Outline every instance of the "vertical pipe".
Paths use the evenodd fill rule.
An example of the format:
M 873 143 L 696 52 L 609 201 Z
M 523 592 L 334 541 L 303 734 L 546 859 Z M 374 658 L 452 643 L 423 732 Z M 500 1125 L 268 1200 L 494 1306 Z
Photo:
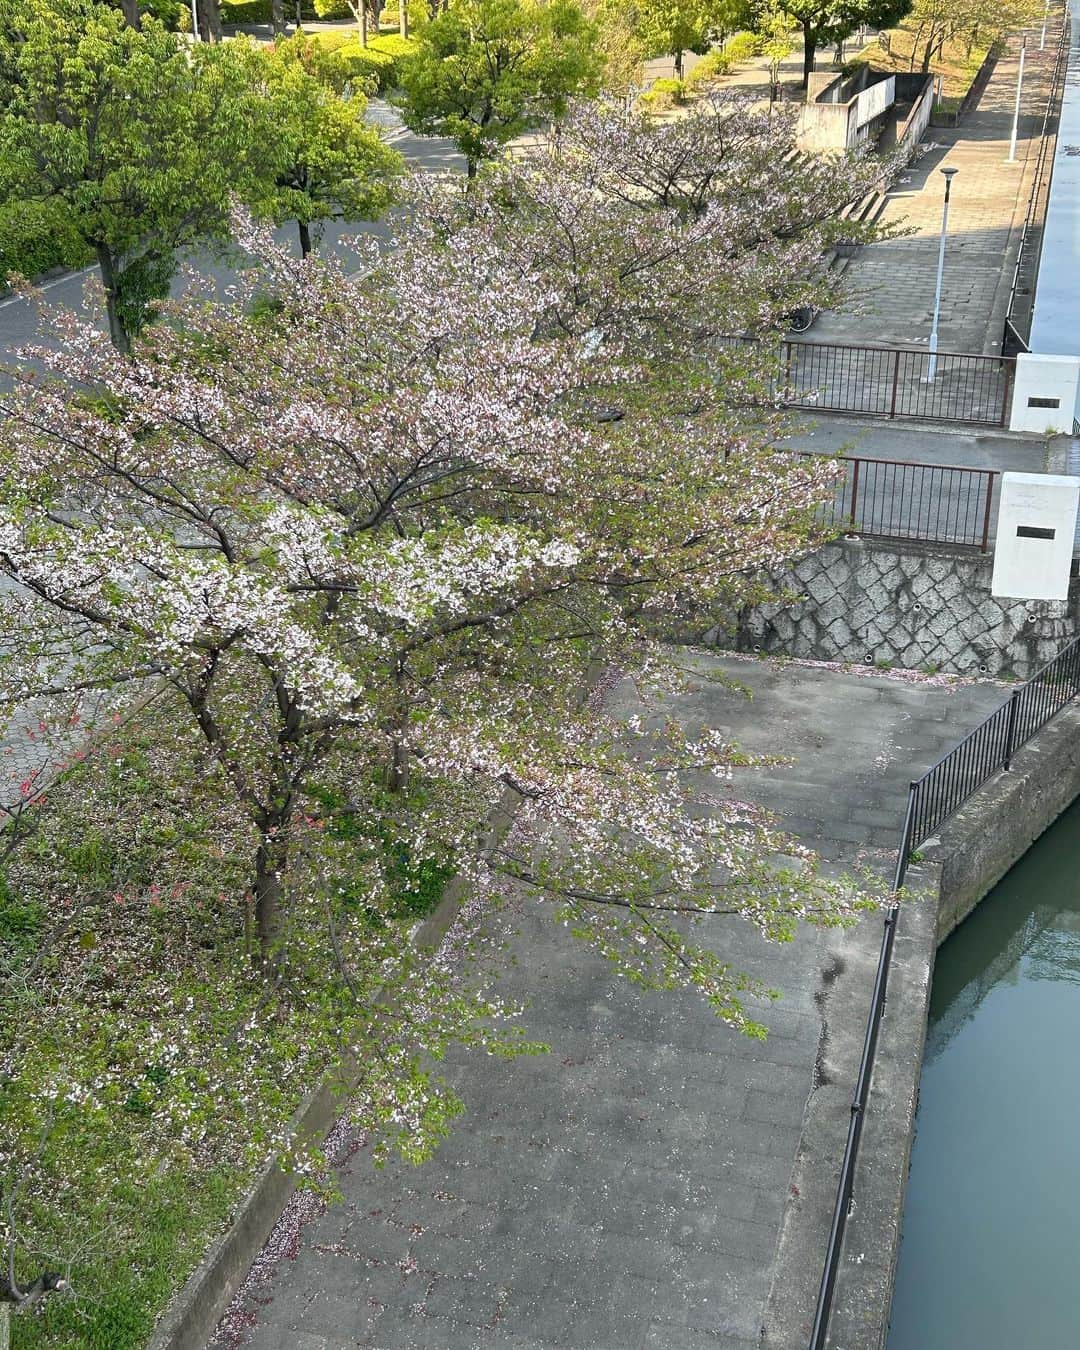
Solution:
M 999 425 L 1004 426 L 1008 425 L 1009 396 L 1015 364 L 1015 358 L 1008 358 L 1004 364 L 1004 375 L 1002 401 L 999 421 Z
M 853 529 L 857 529 L 857 508 L 860 470 L 861 460 L 857 457 L 854 461 L 854 468 L 852 481 L 851 504 L 851 521 Z
M 894 419 L 896 415 L 896 410 L 899 376 L 900 354 L 900 350 L 896 349 L 894 353 L 891 398 L 889 415 L 890 419 Z
M 1007 726 L 1006 730 L 1005 755 L 1003 767 L 1006 771 L 1010 770 L 1015 738 L 1020 693 L 1017 689 L 1010 696 Z

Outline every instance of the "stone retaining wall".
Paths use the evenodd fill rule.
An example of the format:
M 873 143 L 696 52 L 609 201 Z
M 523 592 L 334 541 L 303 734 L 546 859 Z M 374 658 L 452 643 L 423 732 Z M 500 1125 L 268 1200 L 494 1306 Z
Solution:
M 915 544 L 886 544 L 856 538 L 839 540 L 784 570 L 774 578 L 778 590 L 791 598 L 745 610 L 738 617 L 736 639 L 738 650 L 854 663 L 1026 680 L 1079 632 L 1080 588 L 1074 579 L 1068 602 L 1026 602 L 992 598 L 990 591 L 993 557 L 966 550 L 927 549 Z M 710 636 L 723 643 L 728 635 L 720 628 Z

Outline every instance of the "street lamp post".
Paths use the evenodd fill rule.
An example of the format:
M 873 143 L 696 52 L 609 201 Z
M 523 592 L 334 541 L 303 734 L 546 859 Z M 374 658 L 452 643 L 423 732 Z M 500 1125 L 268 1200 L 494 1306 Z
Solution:
M 192 27 L 193 39 L 196 42 L 200 41 L 199 23 L 197 7 L 197 0 L 191 0 L 190 4 L 193 28 Z
M 937 272 L 933 317 L 929 344 L 930 358 L 925 382 L 932 382 L 936 375 L 940 308 L 942 291 L 946 241 L 949 210 L 951 182 L 958 170 L 954 167 L 943 167 L 940 171 L 945 178 L 945 190 Z
M 1045 49 L 1047 26 L 1050 5 L 1050 0 L 1045 0 L 1044 11 L 1041 30 L 1040 43 L 1040 51 Z
M 1020 53 L 1019 67 L 1014 108 L 1014 114 L 1011 133 L 1009 157 L 1006 162 L 1011 163 L 1016 162 L 1016 150 L 1024 71 L 1026 50 L 1026 35 L 1022 41 Z

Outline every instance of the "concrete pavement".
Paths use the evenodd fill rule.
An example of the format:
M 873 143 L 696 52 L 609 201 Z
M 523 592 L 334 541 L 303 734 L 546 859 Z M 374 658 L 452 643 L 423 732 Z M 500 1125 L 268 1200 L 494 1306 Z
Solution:
M 703 930 L 714 948 L 785 994 L 763 1013 L 769 1039 L 754 1043 L 726 1029 L 691 994 L 642 995 L 621 982 L 535 903 L 497 920 L 512 945 L 498 985 L 502 996 L 526 1000 L 525 1027 L 552 1046 L 551 1055 L 504 1064 L 482 1057 L 455 1056 L 446 1071 L 468 1108 L 437 1157 L 417 1169 L 399 1163 L 375 1173 L 362 1147 L 338 1176 L 344 1198 L 297 1235 L 286 1224 L 274 1243 L 290 1253 L 245 1289 L 214 1346 L 242 1344 L 256 1350 L 495 1350 L 756 1350 L 762 1330 L 775 1350 L 805 1350 L 880 933 L 873 916 L 848 935 L 805 929 L 790 946 L 771 946 L 745 925 L 720 918 Z M 750 750 L 789 753 L 794 764 L 738 774 L 734 790 L 779 812 L 787 826 L 837 865 L 888 868 L 901 823 L 906 784 L 1003 698 L 999 687 L 849 674 L 805 666 L 690 654 L 691 686 L 663 708 L 689 724 L 722 728 Z M 619 711 L 639 711 L 635 691 L 625 682 L 610 697 Z M 751 689 L 752 700 L 709 680 L 720 673 Z
M 928 128 L 923 138 L 928 150 L 909 168 L 891 192 L 880 224 L 911 229 L 912 234 L 863 248 L 849 268 L 846 278 L 852 302 L 841 311 L 821 315 L 806 337 L 810 341 L 885 345 L 929 343 L 943 207 L 944 180 L 938 170 L 947 166 L 958 170 L 952 186 L 940 326 L 939 350 L 970 353 L 999 352 L 1009 287 L 1024 217 L 1060 24 L 1057 17 L 1044 51 L 1028 46 L 1016 164 L 1007 162 L 1019 60 L 1020 34 L 1013 34 L 976 107 L 956 129 Z

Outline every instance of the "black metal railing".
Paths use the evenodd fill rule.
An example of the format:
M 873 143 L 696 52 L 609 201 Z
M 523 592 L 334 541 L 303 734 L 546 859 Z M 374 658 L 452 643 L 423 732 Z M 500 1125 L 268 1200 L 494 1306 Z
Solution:
M 845 471 L 833 498 L 818 514 L 823 523 L 841 530 L 889 540 L 914 540 L 988 549 L 997 472 L 992 470 L 853 457 L 844 459 Z
M 1016 752 L 1080 693 L 1080 637 L 1011 694 L 1010 698 L 918 779 L 911 782 L 892 886 L 894 897 L 904 885 L 911 854 L 999 770 L 1008 770 Z M 809 1350 L 825 1350 L 846 1226 L 852 1205 L 858 1150 L 870 1091 L 879 1032 L 885 1006 L 899 907 L 894 901 L 887 911 L 858 1076 L 852 1100 L 851 1116 Z
M 1035 291 L 1041 257 L 1043 234 L 1052 177 L 1056 134 L 1069 51 L 1070 21 L 1067 10 L 1064 14 L 1055 54 L 1050 87 L 1041 127 L 1038 153 L 1008 299 L 1001 348 L 1003 354 L 1011 356 L 1029 350 Z
M 910 419 L 1006 426 L 1015 359 L 1002 356 L 938 352 L 933 380 L 929 378 L 931 357 L 927 349 L 866 346 L 784 340 L 782 344 L 779 401 L 788 406 L 897 419 Z

